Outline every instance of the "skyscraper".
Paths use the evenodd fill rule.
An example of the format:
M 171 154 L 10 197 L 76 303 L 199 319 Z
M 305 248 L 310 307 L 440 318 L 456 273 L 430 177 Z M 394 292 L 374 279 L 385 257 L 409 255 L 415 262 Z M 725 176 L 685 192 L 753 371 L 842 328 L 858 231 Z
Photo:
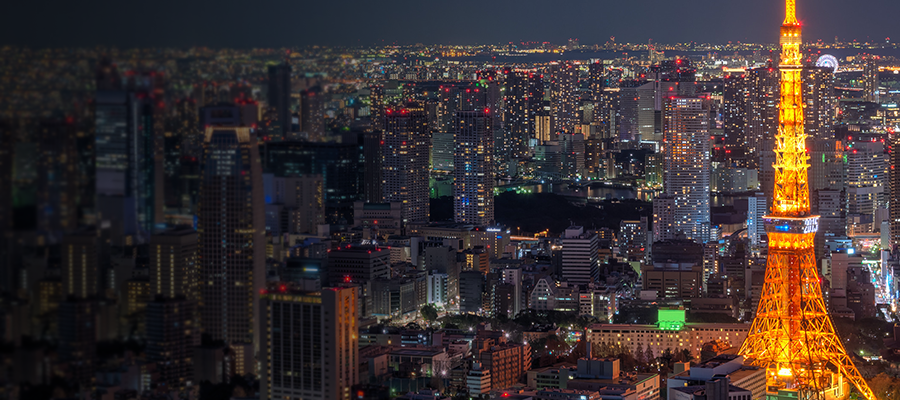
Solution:
M 163 382 L 171 389 L 183 389 L 192 381 L 194 367 L 192 360 L 194 348 L 200 344 L 200 334 L 197 328 L 194 309 L 195 303 L 183 297 L 169 298 L 159 295 L 155 300 L 147 303 L 146 312 L 147 319 L 146 352 L 147 360 L 156 364 L 159 379 L 156 383 Z
M 577 115 L 577 111 L 579 99 L 578 89 L 579 77 L 579 71 L 576 65 L 570 62 L 552 64 L 550 68 L 551 113 L 554 120 L 554 130 L 557 132 L 563 132 L 574 133 L 575 125 L 578 120 Z
M 834 122 L 837 110 L 837 100 L 834 89 L 835 85 L 833 68 L 810 66 L 805 66 L 802 71 L 802 78 L 804 91 L 803 98 L 805 104 L 804 111 L 805 115 L 804 122 L 806 131 L 811 139 L 832 139 L 834 134 Z
M 350 388 L 358 382 L 358 351 L 357 300 L 355 288 L 325 288 L 320 292 L 297 292 L 287 289 L 283 292 L 263 294 L 260 308 L 261 322 L 258 328 L 264 337 L 261 353 L 262 367 L 260 383 L 261 398 L 349 400 L 351 396 Z
M 325 134 L 324 117 L 324 113 L 322 101 L 322 96 L 319 88 L 312 88 L 300 92 L 300 131 L 315 136 Z
M 326 223 L 335 223 L 352 219 L 353 203 L 360 198 L 361 172 L 363 165 L 360 161 L 360 146 L 356 143 L 312 142 L 288 141 L 266 143 L 264 166 L 267 173 L 271 173 L 276 177 L 300 177 L 310 175 L 320 175 L 323 179 Z
M 880 84 L 879 69 L 879 56 L 871 55 L 864 56 L 863 75 L 863 92 L 864 100 L 866 101 L 878 103 L 880 99 L 879 88 Z
M 888 176 L 889 165 L 885 149 L 885 144 L 882 140 L 885 135 L 875 134 L 855 133 L 846 137 L 846 183 L 848 230 L 848 235 L 877 232 L 880 227 L 881 220 L 876 220 L 876 216 L 883 213 L 877 212 L 887 207 L 886 188 L 889 181 Z
M 723 88 L 723 118 L 726 154 L 730 155 L 730 159 L 737 163 L 740 167 L 746 166 L 746 158 L 749 151 L 747 141 L 748 137 L 747 132 L 747 107 L 749 91 L 748 84 L 749 79 L 743 70 L 739 73 L 731 73 L 725 76 Z
M 455 131 L 454 181 L 453 185 L 454 195 L 454 213 L 456 222 L 477 225 L 487 225 L 492 223 L 494 219 L 494 175 L 493 154 L 494 146 L 491 129 L 494 110 L 486 108 L 482 110 L 468 111 L 457 111 L 455 118 Z
M 672 212 L 673 222 L 673 234 L 683 233 L 687 238 L 703 243 L 709 239 L 710 229 L 710 156 L 708 112 L 704 99 L 693 97 L 672 97 L 667 100 L 664 119 L 665 150 L 664 186 L 666 194 L 672 196 L 674 201 Z M 669 238 L 655 237 L 654 240 L 664 240 Z
M 764 190 L 768 191 L 766 176 L 765 168 L 771 169 L 768 163 L 761 162 L 762 152 L 771 152 L 772 143 L 778 124 L 778 109 L 779 81 L 778 71 L 772 66 L 750 69 L 747 73 L 748 96 L 747 101 L 747 151 L 748 168 L 759 168 L 760 180 Z
M 895 173 L 896 166 L 900 165 L 900 136 L 896 136 L 892 139 L 890 157 L 890 163 L 892 170 L 890 176 L 890 199 L 889 204 L 890 208 L 891 246 L 895 246 L 900 244 L 900 173 Z
M 96 229 L 83 229 L 64 237 L 62 243 L 62 263 L 61 268 L 63 287 L 63 293 L 67 296 L 83 299 L 92 298 L 100 294 L 102 285 L 101 280 L 102 273 L 100 264 L 104 256 L 105 247 L 102 239 L 98 235 Z
M 198 219 L 198 260 L 199 270 L 201 329 L 213 339 L 237 344 L 258 343 L 257 306 L 259 292 L 264 285 L 265 241 L 264 205 L 261 170 L 256 140 L 248 127 L 208 127 L 205 133 L 204 164 Z
M 139 91 L 97 91 L 96 96 L 95 116 L 96 120 L 96 193 L 98 197 L 97 208 L 100 220 L 111 222 L 114 240 L 137 233 L 146 238 L 162 217 L 162 187 L 157 187 L 157 169 L 162 169 L 157 166 L 156 137 L 160 135 L 161 123 L 155 91 L 150 88 L 143 88 Z
M 383 122 L 374 130 L 363 133 L 363 148 L 364 168 L 363 185 L 364 201 L 372 203 L 379 203 L 383 200 L 382 177 L 382 132 Z M 383 117 L 378 117 L 377 120 L 383 120 Z M 381 110 L 382 114 L 384 110 L 382 106 Z
M 170 298 L 183 297 L 194 300 L 197 296 L 197 258 L 198 236 L 196 231 L 189 227 L 176 227 L 151 236 L 149 246 L 149 265 L 151 294 L 160 295 Z
M 383 197 L 385 202 L 402 202 L 401 215 L 403 223 L 429 221 L 429 165 L 428 158 L 431 141 L 423 108 L 412 106 L 396 109 L 387 109 L 385 113 L 385 125 L 383 133 Z
M 278 65 L 270 65 L 268 68 L 268 102 L 269 107 L 274 108 L 280 125 L 280 132 L 283 137 L 291 131 L 292 121 L 292 115 L 290 107 L 291 103 L 291 74 L 292 70 L 291 65 L 286 62 Z
M 523 157 L 527 152 L 530 141 L 536 138 L 536 117 L 543 104 L 544 89 L 542 76 L 530 71 L 514 71 L 507 73 L 506 108 L 506 125 L 510 132 L 512 140 L 511 146 L 514 156 Z
M 580 226 L 573 226 L 566 229 L 561 239 L 562 245 L 562 254 L 560 280 L 566 281 L 570 284 L 585 285 L 595 282 L 599 279 L 599 257 L 598 252 L 599 240 L 595 232 L 587 231 Z

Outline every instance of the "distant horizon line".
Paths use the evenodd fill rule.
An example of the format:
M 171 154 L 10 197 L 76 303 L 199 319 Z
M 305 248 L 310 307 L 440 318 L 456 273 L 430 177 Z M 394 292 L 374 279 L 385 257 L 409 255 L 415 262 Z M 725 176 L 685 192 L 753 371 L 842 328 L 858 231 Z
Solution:
M 498 46 L 539 46 L 546 45 L 562 48 L 568 47 L 568 42 L 536 41 L 518 41 L 520 42 L 470 43 L 458 43 L 454 44 L 434 43 L 428 44 L 419 42 L 402 44 L 395 43 L 342 45 L 309 44 L 304 45 L 273 47 L 251 46 L 222 46 L 202 45 L 180 46 L 124 46 L 100 44 L 88 46 L 41 46 L 6 44 L 0 44 L 0 49 L 6 48 L 36 50 L 138 50 L 155 49 L 178 50 L 194 50 L 198 49 L 211 50 L 279 50 L 344 49 L 401 48 L 429 47 L 434 48 L 461 47 L 472 48 Z M 751 42 L 747 41 L 703 42 L 694 41 L 684 42 L 648 42 L 617 42 L 609 41 L 601 43 L 579 43 L 578 47 L 604 47 L 608 46 L 627 47 L 670 46 L 684 47 L 697 46 L 740 46 L 779 47 L 779 42 Z M 885 45 L 892 47 L 898 47 L 897 43 L 889 41 L 859 41 L 855 39 L 848 41 L 834 41 L 828 42 L 821 39 L 817 39 L 803 42 L 806 47 L 814 47 L 819 44 L 826 45 L 858 45 L 862 46 Z M 563 50 L 571 51 L 584 49 L 576 48 Z

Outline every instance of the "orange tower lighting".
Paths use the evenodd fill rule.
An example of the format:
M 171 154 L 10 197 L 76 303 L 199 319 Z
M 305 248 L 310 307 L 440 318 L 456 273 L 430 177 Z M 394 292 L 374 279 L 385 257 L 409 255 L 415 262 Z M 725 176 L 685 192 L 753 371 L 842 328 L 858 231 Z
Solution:
M 805 143 L 801 72 L 801 25 L 795 16 L 796 0 L 786 0 L 786 13 L 781 33 L 779 129 L 775 137 L 775 183 L 771 215 L 764 217 L 768 241 L 768 257 L 764 283 L 756 316 L 740 352 L 751 364 L 766 368 L 767 392 L 796 391 L 799 399 L 844 398 L 848 396 L 847 383 L 852 384 L 866 399 L 875 400 L 874 395 L 852 362 L 835 331 L 823 300 L 813 247 L 819 216 L 811 215 L 807 171 L 809 166 Z

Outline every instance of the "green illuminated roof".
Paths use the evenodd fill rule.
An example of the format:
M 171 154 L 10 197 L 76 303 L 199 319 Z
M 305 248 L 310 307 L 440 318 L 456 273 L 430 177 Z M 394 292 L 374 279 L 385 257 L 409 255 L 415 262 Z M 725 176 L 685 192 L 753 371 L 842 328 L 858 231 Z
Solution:
M 685 310 L 681 309 L 658 309 L 658 328 L 664 330 L 681 330 L 685 324 Z

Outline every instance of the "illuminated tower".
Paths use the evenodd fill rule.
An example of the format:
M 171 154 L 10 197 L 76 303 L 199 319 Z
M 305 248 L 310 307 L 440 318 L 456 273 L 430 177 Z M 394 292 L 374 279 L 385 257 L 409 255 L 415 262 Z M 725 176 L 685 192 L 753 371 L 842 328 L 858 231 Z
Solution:
M 775 138 L 774 191 L 771 215 L 764 217 L 769 245 L 768 260 L 762 292 L 756 316 L 740 352 L 751 363 L 767 369 L 767 391 L 790 396 L 792 390 L 801 399 L 846 398 L 846 382 L 852 383 L 863 396 L 871 400 L 876 398 L 853 364 L 836 333 L 823 300 L 815 259 L 814 237 L 818 227 L 818 216 L 811 215 L 807 171 L 809 157 L 806 152 L 801 74 L 801 26 L 795 16 L 795 0 L 786 0 L 786 16 L 781 31 L 781 79 L 778 133 Z

